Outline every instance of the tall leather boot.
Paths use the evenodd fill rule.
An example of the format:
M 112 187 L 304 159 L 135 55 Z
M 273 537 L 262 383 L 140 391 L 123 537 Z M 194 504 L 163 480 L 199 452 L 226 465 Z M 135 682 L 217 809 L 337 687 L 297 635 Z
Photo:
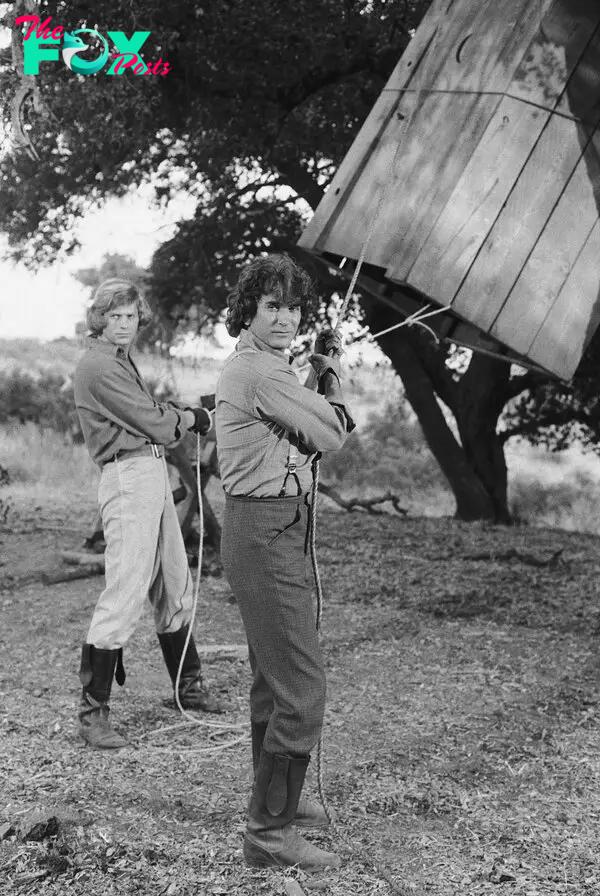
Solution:
M 225 712 L 225 708 L 209 690 L 203 686 L 200 660 L 192 634 L 189 641 L 181 673 L 178 692 L 180 702 L 183 708 L 189 710 L 200 710 L 211 713 L 220 713 Z M 187 625 L 173 633 L 157 634 L 167 669 L 174 688 L 176 684 L 178 672 L 189 629 Z
M 320 849 L 306 841 L 292 824 L 296 815 L 297 807 L 310 757 L 272 754 L 262 748 L 257 766 L 243 850 L 246 863 L 253 867 L 286 867 L 295 866 L 310 872 L 339 867 L 340 861 L 338 856 Z
M 295 817 L 293 821 L 293 825 L 306 829 L 321 829 L 329 827 L 330 823 L 324 808 L 321 803 L 301 796 L 299 800 Z M 253 766 L 255 776 L 268 724 L 251 721 L 251 730 Z
M 83 686 L 79 718 L 80 724 L 79 733 L 92 747 L 106 749 L 118 749 L 128 745 L 127 741 L 111 728 L 109 717 L 109 702 L 114 675 L 119 685 L 124 685 L 125 673 L 122 661 L 122 649 L 101 649 L 86 643 L 82 647 L 80 678 Z

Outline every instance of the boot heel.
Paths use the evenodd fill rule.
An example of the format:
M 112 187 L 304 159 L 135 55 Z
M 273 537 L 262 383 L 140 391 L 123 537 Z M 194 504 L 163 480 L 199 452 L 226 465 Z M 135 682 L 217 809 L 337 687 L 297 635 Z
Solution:
M 266 868 L 280 865 L 276 857 L 263 848 L 245 839 L 243 847 L 243 855 L 245 863 L 250 867 L 259 868 Z

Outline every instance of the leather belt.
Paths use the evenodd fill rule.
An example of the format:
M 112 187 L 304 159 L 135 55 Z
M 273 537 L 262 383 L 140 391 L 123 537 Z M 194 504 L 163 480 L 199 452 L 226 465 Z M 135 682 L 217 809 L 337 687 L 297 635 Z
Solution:
M 116 460 L 121 460 L 135 457 L 148 456 L 153 456 L 157 458 L 164 457 L 165 453 L 164 445 L 157 445 L 153 443 L 150 443 L 138 448 L 132 449 L 123 449 L 119 451 L 112 457 L 108 459 L 104 462 L 103 466 Z

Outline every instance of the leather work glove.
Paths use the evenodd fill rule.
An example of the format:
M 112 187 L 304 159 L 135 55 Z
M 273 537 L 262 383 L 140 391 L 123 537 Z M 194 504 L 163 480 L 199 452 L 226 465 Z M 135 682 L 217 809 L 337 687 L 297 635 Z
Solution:
M 340 380 L 340 360 L 342 353 L 342 346 L 341 337 L 330 328 L 324 328 L 318 335 L 315 341 L 314 353 L 308 359 L 316 373 L 319 383 L 328 371 L 334 374 L 338 381 Z
M 311 355 L 308 360 L 315 371 L 319 383 L 328 371 L 329 371 L 340 381 L 340 361 L 338 356 L 329 357 L 328 355 L 319 353 Z
M 200 405 L 204 408 L 209 411 L 214 411 L 216 406 L 216 397 L 214 393 L 200 396 Z
M 203 407 L 186 407 L 185 410 L 192 412 L 194 415 L 195 421 L 193 426 L 189 427 L 189 431 L 196 433 L 202 436 L 209 432 L 212 427 L 212 417 L 208 410 Z
M 324 328 L 318 335 L 315 342 L 314 350 L 314 354 L 326 355 L 330 357 L 340 357 L 343 352 L 341 336 L 330 328 Z

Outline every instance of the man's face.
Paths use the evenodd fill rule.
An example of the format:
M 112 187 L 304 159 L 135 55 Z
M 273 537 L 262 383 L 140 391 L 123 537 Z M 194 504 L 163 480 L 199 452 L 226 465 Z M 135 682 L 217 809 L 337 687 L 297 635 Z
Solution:
M 107 323 L 105 328 L 102 334 L 99 338 L 126 349 L 130 347 L 137 333 L 139 323 L 139 319 L 136 301 L 128 304 L 119 306 L 109 311 L 105 316 Z
M 274 295 L 263 295 L 257 305 L 257 311 L 249 326 L 251 332 L 273 349 L 284 350 L 288 348 L 298 329 L 301 318 L 301 303 L 292 299 L 289 304 L 284 303 Z

